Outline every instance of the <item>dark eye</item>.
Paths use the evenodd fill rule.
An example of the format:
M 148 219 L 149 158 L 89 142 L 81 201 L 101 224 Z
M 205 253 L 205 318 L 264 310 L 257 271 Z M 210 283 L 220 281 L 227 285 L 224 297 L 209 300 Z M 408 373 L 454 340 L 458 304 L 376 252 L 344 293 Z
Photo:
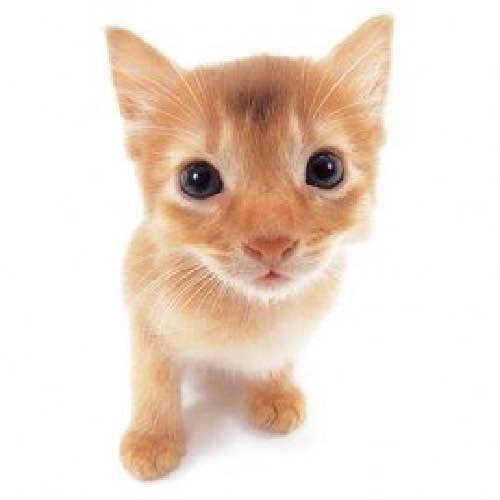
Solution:
M 313 186 L 323 189 L 331 189 L 340 184 L 344 177 L 344 167 L 342 159 L 333 153 L 329 152 L 320 152 L 311 156 L 307 162 L 306 173 L 306 183 Z
M 216 168 L 209 163 L 204 161 L 197 161 L 190 164 L 181 172 L 180 179 L 180 186 L 182 191 L 189 196 L 198 199 L 204 199 L 220 193 L 223 188 L 223 183 L 219 173 Z

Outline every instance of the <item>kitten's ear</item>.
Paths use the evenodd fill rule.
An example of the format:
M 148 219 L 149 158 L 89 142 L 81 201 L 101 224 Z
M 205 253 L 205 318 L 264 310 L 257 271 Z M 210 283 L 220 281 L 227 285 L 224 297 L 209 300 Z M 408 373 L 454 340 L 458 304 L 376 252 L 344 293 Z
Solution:
M 388 15 L 382 15 L 370 19 L 349 36 L 322 61 L 338 77 L 337 84 L 350 89 L 358 101 L 366 102 L 368 112 L 373 115 L 380 115 L 383 109 L 387 88 L 391 59 L 391 51 L 393 27 L 393 17 Z
M 159 96 L 169 81 L 178 74 L 175 65 L 163 56 L 159 52 L 136 35 L 127 30 L 119 28 L 108 28 L 106 33 L 114 84 L 117 92 L 121 113 L 125 120 L 135 121 L 144 119 L 157 102 Z

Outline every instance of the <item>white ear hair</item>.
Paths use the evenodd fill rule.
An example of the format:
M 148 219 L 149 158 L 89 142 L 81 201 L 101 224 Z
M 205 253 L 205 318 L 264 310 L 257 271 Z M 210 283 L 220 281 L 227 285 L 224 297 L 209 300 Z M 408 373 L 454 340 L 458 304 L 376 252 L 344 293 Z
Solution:
M 127 30 L 119 28 L 108 28 L 107 33 L 107 39 L 114 84 L 117 92 L 121 113 L 125 119 L 134 121 L 140 116 L 146 116 L 154 107 L 156 101 L 167 89 L 169 81 L 179 75 L 180 69 L 139 37 Z
M 370 19 L 347 38 L 324 58 L 322 62 L 330 71 L 336 75 L 336 79 L 328 93 L 341 86 L 350 90 L 359 102 L 366 103 L 368 111 L 372 114 L 378 115 L 382 112 L 386 97 L 388 77 L 390 72 L 393 20 L 391 16 L 384 15 Z M 328 94 L 323 99 L 328 99 Z

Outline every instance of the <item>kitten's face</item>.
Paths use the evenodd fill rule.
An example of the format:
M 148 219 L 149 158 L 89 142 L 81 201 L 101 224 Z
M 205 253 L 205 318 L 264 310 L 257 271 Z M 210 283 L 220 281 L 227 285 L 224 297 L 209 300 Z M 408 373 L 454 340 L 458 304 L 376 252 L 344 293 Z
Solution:
M 328 271 L 336 252 L 346 240 L 362 230 L 367 221 L 373 190 L 376 153 L 382 139 L 381 112 L 385 95 L 390 53 L 391 19 L 383 17 L 370 20 L 323 61 L 262 56 L 223 65 L 187 71 L 180 70 L 135 36 L 122 30 L 110 30 L 109 38 L 115 80 L 122 113 L 127 123 L 129 151 L 139 167 L 152 229 L 156 240 L 165 250 L 192 256 L 198 263 L 237 291 L 258 300 L 278 299 L 300 291 Z

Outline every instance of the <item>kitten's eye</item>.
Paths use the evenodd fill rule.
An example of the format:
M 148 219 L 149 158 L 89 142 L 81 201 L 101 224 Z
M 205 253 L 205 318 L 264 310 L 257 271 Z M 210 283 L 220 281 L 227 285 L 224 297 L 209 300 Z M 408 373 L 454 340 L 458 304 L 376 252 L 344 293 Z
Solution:
M 306 183 L 313 186 L 323 189 L 331 189 L 340 184 L 344 177 L 344 167 L 342 159 L 333 153 L 329 152 L 320 152 L 311 156 L 307 162 L 306 173 Z
M 203 161 L 197 161 L 189 164 L 181 173 L 180 178 L 180 186 L 182 191 L 189 196 L 196 199 L 204 199 L 220 193 L 223 188 L 223 182 L 217 169 L 207 162 Z

